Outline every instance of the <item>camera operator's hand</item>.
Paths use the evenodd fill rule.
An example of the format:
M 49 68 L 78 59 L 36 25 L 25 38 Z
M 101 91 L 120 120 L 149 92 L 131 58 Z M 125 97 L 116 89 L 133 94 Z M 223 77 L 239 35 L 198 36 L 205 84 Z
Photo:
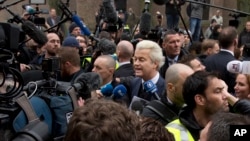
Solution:
M 22 72 L 26 71 L 31 70 L 30 66 L 29 66 L 25 64 L 21 64 L 20 62 L 20 68 L 21 72 Z
M 24 20 L 28 20 L 30 18 L 30 14 L 28 12 L 24 12 L 22 16 L 23 21 Z
M 81 107 L 83 107 L 85 103 L 84 99 L 81 98 L 83 97 L 79 97 L 78 101 L 76 102 L 78 102 L 78 106 Z

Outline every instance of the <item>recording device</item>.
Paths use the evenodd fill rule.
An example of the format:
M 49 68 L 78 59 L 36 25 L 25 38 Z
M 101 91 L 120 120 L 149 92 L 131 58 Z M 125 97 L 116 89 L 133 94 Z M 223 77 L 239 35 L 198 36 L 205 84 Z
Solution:
M 36 25 L 30 21 L 24 21 L 22 25 L 22 29 L 24 32 L 25 33 L 37 43 L 42 46 L 46 44 L 48 41 L 48 39 L 44 32 L 38 29 Z
M 29 5 L 24 4 L 26 5 L 22 5 L 22 8 L 31 16 L 27 19 L 33 22 L 34 24 L 39 25 L 45 25 L 46 20 L 44 19 L 46 18 L 39 17 L 38 14 L 48 14 L 48 13 L 44 11 L 42 11 L 37 9 L 39 8 L 35 9 L 31 6 Z
M 75 22 L 80 28 L 83 34 L 89 36 L 91 35 L 91 32 L 90 31 L 83 22 L 84 21 L 81 21 L 80 17 L 77 15 L 73 15 L 72 18 L 73 22 Z
M 15 136 L 11 141 L 46 141 L 50 139 L 48 132 L 49 132 L 48 125 L 45 123 L 39 120 L 37 120 L 37 121 L 29 123 L 30 124 L 26 125 L 22 131 L 18 132 Z
M 114 99 L 119 99 L 123 97 L 127 94 L 127 90 L 125 86 L 122 84 L 117 85 L 114 89 L 113 89 L 111 98 Z
M 105 19 L 103 20 L 108 23 L 116 24 L 118 20 L 118 17 L 116 12 L 114 8 L 111 4 L 111 0 L 103 0 L 103 5 L 105 17 L 104 15 Z
M 248 15 L 241 13 L 229 13 L 229 16 L 234 18 L 237 19 L 240 17 L 246 17 Z
M 243 62 L 236 60 L 232 61 L 230 61 L 227 65 L 227 70 L 232 73 L 239 73 L 246 74 L 250 74 L 250 61 L 241 61 Z
M 90 91 L 99 89 L 101 84 L 102 84 L 102 80 L 103 81 L 101 77 L 98 73 L 93 72 L 89 72 L 87 73 L 83 73 L 81 74 L 76 78 L 74 83 L 73 86 L 77 91 L 82 91 L 84 89 L 89 89 Z
M 112 84 L 108 83 L 110 84 L 107 84 L 101 88 L 101 93 L 106 97 L 110 97 L 111 96 L 113 91 L 113 87 Z
M 140 28 L 140 32 L 142 35 L 146 35 L 150 32 L 151 28 L 151 13 L 149 13 L 149 8 L 150 0 L 145 0 L 145 7 L 141 16 L 140 21 L 140 25 L 139 30 Z
M 60 58 L 58 57 L 53 57 L 49 58 L 46 58 L 42 60 L 42 70 L 45 72 L 55 72 L 59 70 L 60 70 Z
M 152 94 L 154 98 L 157 98 L 155 99 L 160 100 L 161 99 L 158 94 L 157 91 L 157 86 L 150 80 L 148 81 L 147 81 L 143 83 L 144 89 L 147 93 Z

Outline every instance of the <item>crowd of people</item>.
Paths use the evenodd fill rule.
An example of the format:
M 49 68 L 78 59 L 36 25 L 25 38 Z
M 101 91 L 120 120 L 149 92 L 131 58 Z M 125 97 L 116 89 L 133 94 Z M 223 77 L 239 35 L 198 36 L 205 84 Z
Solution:
M 99 22 L 98 37 L 88 37 L 76 23 L 72 22 L 68 27 L 68 34 L 61 35 L 55 30 L 50 30 L 45 34 L 48 40 L 46 44 L 42 46 L 31 40 L 26 43 L 27 52 L 33 55 L 31 60 L 21 58 L 26 56 L 19 52 L 20 71 L 25 83 L 44 79 L 43 60 L 58 57 L 60 65 L 59 72 L 56 76 L 57 81 L 62 81 L 74 84 L 78 76 L 84 73 L 91 72 L 97 73 L 102 81 L 98 90 L 85 92 L 78 99 L 79 107 L 74 110 L 64 137 L 65 141 L 147 141 L 216 141 L 230 141 L 230 125 L 250 125 L 250 103 L 250 74 L 235 74 L 227 71 L 227 64 L 234 60 L 247 60 L 250 54 L 246 51 L 250 44 L 250 21 L 246 22 L 246 26 L 241 33 L 234 27 L 225 25 L 219 9 L 211 19 L 211 23 L 204 33 L 204 38 L 200 38 L 201 24 L 204 6 L 196 3 L 190 3 L 190 27 L 186 31 L 178 26 L 181 6 L 185 4 L 185 0 L 169 0 L 166 4 L 166 28 L 162 24 L 164 17 L 160 12 L 155 13 L 159 24 L 153 29 L 158 31 L 155 38 L 151 39 L 151 32 L 146 35 L 140 33 L 140 26 L 134 22 L 136 18 L 131 8 L 127 12 L 117 10 L 118 20 L 115 24 L 104 20 Z M 127 89 L 126 94 L 118 98 L 113 97 L 112 89 L 109 96 L 104 89 L 110 85 L 114 88 L 122 83 Z M 60 21 L 55 9 L 50 9 L 50 15 L 46 21 L 48 26 L 54 26 Z M 154 89 L 146 90 L 145 82 L 152 82 Z M 133 108 L 136 103 L 136 99 L 143 100 L 137 108 Z M 3 86 L 0 90 L 1 94 L 7 88 Z M 201 3 L 205 0 L 196 0 Z

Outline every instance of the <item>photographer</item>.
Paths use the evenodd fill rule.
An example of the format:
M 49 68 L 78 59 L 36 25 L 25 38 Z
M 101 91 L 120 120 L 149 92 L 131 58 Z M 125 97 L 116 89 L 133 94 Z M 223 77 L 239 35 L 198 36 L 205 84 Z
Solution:
M 77 50 L 71 47 L 64 47 L 59 49 L 58 55 L 60 58 L 60 62 L 61 70 L 60 68 L 61 73 L 61 77 L 62 81 L 70 82 L 73 83 L 79 74 L 83 73 L 83 71 L 80 66 L 80 58 L 79 54 Z
M 43 60 L 45 58 L 50 58 L 56 56 L 57 51 L 61 46 L 61 44 L 59 36 L 55 33 L 49 33 L 47 34 L 48 42 L 42 47 L 41 47 L 44 52 L 43 51 L 35 57 L 33 59 L 28 65 L 24 64 L 20 64 L 20 67 L 22 72 L 30 70 L 41 70 L 42 59 Z

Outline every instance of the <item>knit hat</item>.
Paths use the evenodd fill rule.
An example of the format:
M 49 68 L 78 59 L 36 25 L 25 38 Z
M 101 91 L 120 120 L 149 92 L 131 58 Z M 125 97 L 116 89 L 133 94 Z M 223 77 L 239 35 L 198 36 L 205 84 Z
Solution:
M 62 45 L 64 47 L 75 47 L 80 48 L 80 47 L 79 43 L 75 37 L 71 36 L 67 37 L 66 37 L 63 42 Z
M 69 33 L 70 33 L 75 29 L 73 28 L 79 27 L 75 22 L 72 22 L 70 26 L 69 27 Z

